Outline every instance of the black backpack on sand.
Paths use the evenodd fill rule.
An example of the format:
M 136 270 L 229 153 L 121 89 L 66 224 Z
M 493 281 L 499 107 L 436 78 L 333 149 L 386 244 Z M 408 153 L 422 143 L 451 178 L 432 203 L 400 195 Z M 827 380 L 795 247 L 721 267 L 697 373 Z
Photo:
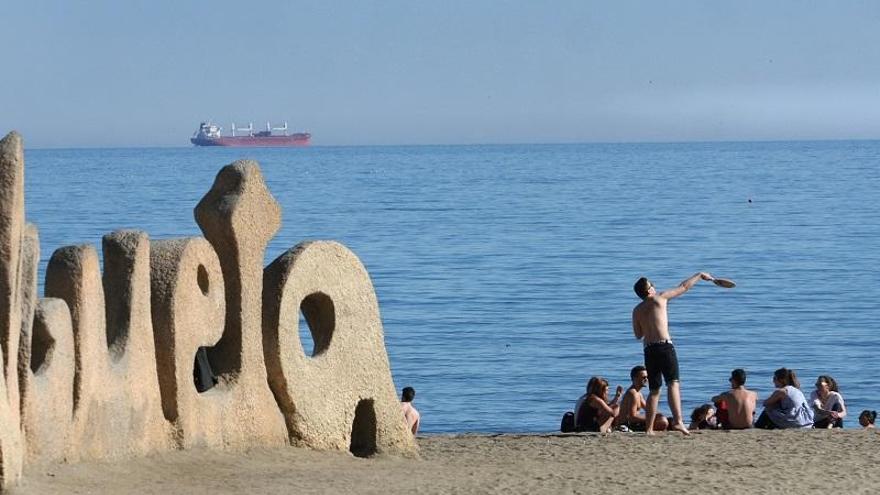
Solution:
M 575 431 L 575 417 L 573 411 L 568 411 L 564 413 L 561 421 L 560 430 L 563 433 L 569 433 Z

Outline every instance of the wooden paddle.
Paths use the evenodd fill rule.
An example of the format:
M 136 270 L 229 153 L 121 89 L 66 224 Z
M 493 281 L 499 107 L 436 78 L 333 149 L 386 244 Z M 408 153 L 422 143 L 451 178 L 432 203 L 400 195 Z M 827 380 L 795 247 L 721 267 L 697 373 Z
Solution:
M 720 287 L 727 288 L 732 288 L 736 287 L 735 282 L 729 279 L 723 278 L 713 278 L 712 282 L 716 285 Z

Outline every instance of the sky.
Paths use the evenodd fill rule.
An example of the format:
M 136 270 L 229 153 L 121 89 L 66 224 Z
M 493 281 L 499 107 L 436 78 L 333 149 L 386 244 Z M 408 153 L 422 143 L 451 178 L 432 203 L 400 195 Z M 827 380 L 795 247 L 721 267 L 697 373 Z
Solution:
M 210 119 L 222 125 L 288 121 L 292 129 L 312 132 L 314 145 L 626 142 L 824 139 L 880 139 L 880 2 L 868 1 L 551 1 L 253 1 L 130 0 L 126 1 L 29 0 L 4 2 L 0 14 L 0 131 L 19 130 L 29 147 L 184 146 L 201 121 Z

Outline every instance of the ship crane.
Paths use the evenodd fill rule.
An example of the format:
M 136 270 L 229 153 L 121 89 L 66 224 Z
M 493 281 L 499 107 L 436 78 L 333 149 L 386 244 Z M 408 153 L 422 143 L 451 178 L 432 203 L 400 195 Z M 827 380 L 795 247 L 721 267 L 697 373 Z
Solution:
M 247 132 L 249 136 L 253 136 L 253 122 L 250 122 L 248 127 L 246 128 L 237 128 L 234 122 L 232 122 L 232 127 L 231 125 L 232 132 L 232 136 L 235 137 L 236 135 L 236 131 L 240 131 Z
M 288 126 L 288 125 L 287 121 L 284 121 L 284 125 L 281 127 L 275 127 L 271 126 L 270 122 L 267 121 L 267 130 L 270 134 L 274 131 L 283 131 L 283 135 L 287 136 Z

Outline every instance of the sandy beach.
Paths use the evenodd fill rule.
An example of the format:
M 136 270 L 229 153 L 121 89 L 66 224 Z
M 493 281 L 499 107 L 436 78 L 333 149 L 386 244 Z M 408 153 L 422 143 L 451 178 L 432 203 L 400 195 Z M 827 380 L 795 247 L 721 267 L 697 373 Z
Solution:
M 293 493 L 572 493 L 622 492 L 626 488 L 641 493 L 802 493 L 875 493 L 880 483 L 880 470 L 875 465 L 880 436 L 874 431 L 849 430 L 698 432 L 689 437 L 667 434 L 651 438 L 635 433 L 543 435 L 464 435 L 419 437 L 421 460 L 382 456 L 362 460 L 347 453 L 313 451 L 295 448 L 257 449 L 238 454 L 201 451 L 183 451 L 124 461 L 27 467 L 22 485 L 12 492 L 22 494 L 69 493 L 160 494 Z

